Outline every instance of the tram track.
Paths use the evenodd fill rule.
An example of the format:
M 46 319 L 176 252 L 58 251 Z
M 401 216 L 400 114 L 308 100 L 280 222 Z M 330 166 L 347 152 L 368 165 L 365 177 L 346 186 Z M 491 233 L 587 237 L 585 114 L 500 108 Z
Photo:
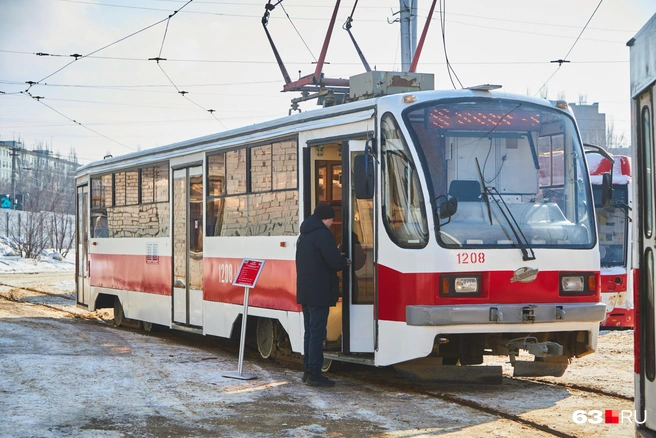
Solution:
M 634 398 L 602 389 L 575 383 L 545 381 L 538 378 L 516 378 L 504 375 L 501 385 L 430 385 L 409 381 L 390 367 L 376 369 L 363 365 L 345 364 L 344 370 L 334 370 L 333 375 L 339 379 L 349 380 L 356 385 L 373 385 L 381 392 L 396 391 L 443 401 L 460 406 L 532 429 L 541 436 L 545 434 L 558 437 L 573 437 L 582 436 L 581 431 L 571 420 L 572 412 L 587 401 L 594 400 L 594 406 L 617 408 L 632 404 Z M 75 308 L 75 299 L 62 293 L 41 290 L 37 288 L 0 282 L 0 298 L 11 301 L 42 307 L 91 322 L 107 322 L 87 311 Z M 274 362 L 259 358 L 256 347 L 250 345 L 249 360 L 265 363 L 275 363 L 283 367 L 294 367 L 295 361 L 279 360 Z M 552 397 L 557 392 L 556 402 L 522 406 L 521 398 L 528 394 L 535 400 Z M 189 336 L 177 337 L 178 332 L 172 331 L 174 337 L 169 337 L 168 331 L 162 330 L 157 335 L 188 345 Z M 52 297 L 78 311 L 69 311 L 64 306 L 50 303 L 48 298 L 37 297 Z M 196 344 L 201 348 L 206 349 L 210 348 L 202 336 Z M 569 402 L 560 407 L 558 401 L 569 399 Z M 139 327 L 126 327 L 128 331 Z M 553 420 L 559 417 L 561 422 Z
M 8 292 L 0 291 L 0 298 L 9 301 L 22 303 L 41 307 L 60 312 L 76 318 L 80 318 L 86 320 L 99 320 L 99 318 L 88 315 L 87 312 L 82 310 L 76 311 L 67 310 L 64 306 L 70 306 L 75 310 L 75 299 L 67 294 L 59 292 L 58 293 L 40 290 L 35 288 L 23 286 L 19 286 L 6 283 L 0 282 L 0 288 L 7 288 Z M 25 291 L 31 294 L 39 294 L 42 296 L 52 297 L 58 300 L 62 300 L 66 303 L 54 304 L 28 299 L 35 295 L 22 294 L 18 294 L 17 291 Z
M 591 393 L 627 401 L 634 402 L 634 397 L 632 397 L 601 389 L 573 383 L 565 382 L 544 381 L 538 378 L 521 378 L 518 380 L 524 380 L 547 386 L 551 386 Z
M 441 385 L 429 384 L 422 388 L 419 383 L 407 381 L 403 377 L 383 372 L 381 377 L 370 375 L 364 378 L 367 383 L 381 387 L 387 390 L 397 391 L 444 401 L 455 404 L 502 419 L 510 421 L 538 431 L 546 433 L 552 436 L 563 438 L 575 438 L 579 435 L 559 430 L 543 422 L 532 420 L 502 409 L 496 408 L 487 403 L 456 394 L 455 392 L 463 387 L 450 384 Z M 490 388 L 497 387 L 493 386 L 483 386 L 482 392 L 489 392 Z M 349 374 L 339 372 L 340 377 L 349 378 Z

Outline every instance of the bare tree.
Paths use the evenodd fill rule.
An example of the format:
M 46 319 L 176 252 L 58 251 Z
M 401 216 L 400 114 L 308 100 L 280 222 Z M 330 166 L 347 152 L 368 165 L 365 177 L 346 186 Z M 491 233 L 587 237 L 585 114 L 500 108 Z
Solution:
M 607 144 L 609 148 L 615 148 L 626 147 L 626 142 L 624 133 L 616 133 L 614 124 L 614 120 L 611 115 L 607 123 L 606 132 L 606 136 Z
M 74 245 L 74 222 L 75 202 L 74 169 L 70 166 L 62 164 L 60 159 L 53 156 L 44 144 L 37 144 L 37 148 L 29 155 L 22 151 L 17 166 L 15 192 L 17 197 L 22 196 L 22 204 L 13 206 L 24 210 L 12 212 L 12 221 L 6 224 L 7 235 L 13 243 L 14 250 L 24 258 L 37 258 L 45 248 L 52 248 L 65 257 Z
M 52 199 L 49 211 L 51 212 L 49 227 L 50 246 L 56 251 L 64 257 L 66 257 L 74 244 L 74 227 L 75 225 L 74 216 L 68 213 L 75 206 L 71 206 L 74 201 L 73 197 L 65 191 L 59 191 Z
M 47 247 L 49 242 L 46 225 L 47 212 L 42 209 L 41 205 L 44 201 L 43 197 L 41 193 L 37 193 L 27 196 L 23 203 L 23 212 L 14 212 L 15 216 L 13 221 L 9 226 L 10 238 L 13 249 L 22 257 L 27 258 L 38 258 Z

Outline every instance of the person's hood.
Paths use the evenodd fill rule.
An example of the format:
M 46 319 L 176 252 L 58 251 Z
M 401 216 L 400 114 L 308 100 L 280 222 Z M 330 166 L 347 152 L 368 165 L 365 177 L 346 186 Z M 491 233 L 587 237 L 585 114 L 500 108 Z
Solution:
M 301 234 L 308 234 L 318 229 L 322 228 L 327 229 L 326 225 L 315 215 L 311 215 L 301 224 L 300 231 Z

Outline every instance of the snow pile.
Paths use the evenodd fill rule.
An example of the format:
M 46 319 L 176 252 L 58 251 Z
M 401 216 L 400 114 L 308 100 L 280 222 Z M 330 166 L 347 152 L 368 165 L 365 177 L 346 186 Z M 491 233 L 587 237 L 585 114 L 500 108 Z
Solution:
M 65 258 L 60 254 L 53 250 L 44 250 L 38 259 L 27 259 L 19 257 L 13 249 L 8 238 L 0 235 L 0 272 L 10 272 L 33 273 L 57 271 L 74 271 L 75 267 L 75 253 L 72 249 Z

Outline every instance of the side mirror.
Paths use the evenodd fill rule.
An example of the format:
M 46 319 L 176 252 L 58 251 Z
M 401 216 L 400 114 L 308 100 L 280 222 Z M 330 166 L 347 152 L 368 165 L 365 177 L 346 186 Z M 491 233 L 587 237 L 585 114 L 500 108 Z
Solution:
M 454 215 L 457 211 L 458 206 L 458 202 L 457 198 L 453 197 L 441 203 L 438 207 L 439 212 L 439 216 L 441 219 L 445 219 L 449 218 Z
M 613 186 L 612 181 L 612 177 L 611 173 L 606 173 L 602 174 L 601 199 L 602 207 L 605 208 L 609 207 L 611 203 L 612 197 Z
M 374 195 L 374 185 L 375 181 L 374 174 L 374 161 L 372 156 L 370 155 L 361 154 L 354 157 L 353 172 L 353 180 L 356 199 L 372 199 Z

